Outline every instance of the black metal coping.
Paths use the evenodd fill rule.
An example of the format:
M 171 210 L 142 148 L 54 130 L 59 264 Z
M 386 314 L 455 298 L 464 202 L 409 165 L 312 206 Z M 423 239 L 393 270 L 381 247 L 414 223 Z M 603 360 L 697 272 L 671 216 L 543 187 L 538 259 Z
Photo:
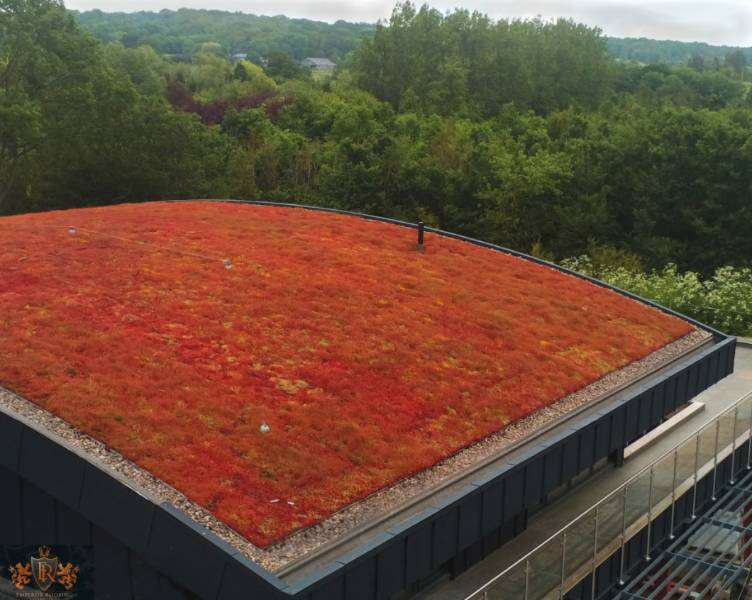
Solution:
M 663 307 L 593 279 L 583 278 L 687 320 L 715 335 L 713 345 L 676 361 L 648 383 L 636 386 L 626 397 L 601 404 L 595 412 L 576 420 L 576 426 L 525 447 L 513 459 L 499 465 L 459 491 L 438 500 L 419 513 L 363 542 L 358 548 L 292 585 L 245 558 L 234 548 L 166 502 L 160 502 L 134 488 L 127 480 L 23 417 L 0 407 L 0 481 L 5 474 L 31 489 L 38 489 L 70 513 L 111 537 L 132 555 L 131 563 L 142 561 L 200 599 L 227 600 L 236 598 L 310 600 L 352 600 L 385 599 L 425 577 L 442 564 L 487 543 L 498 547 L 523 527 L 528 509 L 539 504 L 545 495 L 605 457 L 617 453 L 686 402 L 733 371 L 735 339 Z M 43 542 L 45 532 L 60 538 L 59 525 L 48 525 L 23 516 L 30 511 L 15 501 L 9 486 L 0 486 L 0 543 Z M 540 259 L 461 236 L 426 227 L 429 232 L 446 235 L 537 262 L 575 276 L 581 275 Z M 415 228 L 414 224 L 320 207 L 303 207 L 358 216 Z M 280 206 L 299 205 L 255 202 Z

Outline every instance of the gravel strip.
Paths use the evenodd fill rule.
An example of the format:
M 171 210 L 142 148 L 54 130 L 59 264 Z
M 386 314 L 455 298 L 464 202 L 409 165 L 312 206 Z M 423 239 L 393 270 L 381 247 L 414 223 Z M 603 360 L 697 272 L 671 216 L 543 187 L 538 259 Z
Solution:
M 322 522 L 299 531 L 264 549 L 257 547 L 178 491 L 125 458 L 104 444 L 76 430 L 66 422 L 7 389 L 0 388 L 0 405 L 61 438 L 71 446 L 113 470 L 130 485 L 157 502 L 166 500 L 268 570 L 275 571 L 332 540 L 395 508 L 482 460 L 487 459 L 514 443 L 558 419 L 563 415 L 596 399 L 620 386 L 665 364 L 681 353 L 707 340 L 711 335 L 700 329 L 621 369 L 608 374 L 599 380 L 520 420 L 443 460 L 432 467 L 396 483 L 344 508 Z

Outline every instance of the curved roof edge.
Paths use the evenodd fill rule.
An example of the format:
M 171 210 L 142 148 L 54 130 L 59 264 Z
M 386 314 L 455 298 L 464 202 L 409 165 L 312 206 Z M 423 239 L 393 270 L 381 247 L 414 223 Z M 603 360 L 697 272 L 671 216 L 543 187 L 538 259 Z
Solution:
M 582 279 L 599 286 L 616 292 L 629 298 L 650 306 L 686 321 L 720 338 L 733 337 L 679 312 L 648 299 L 593 277 L 578 272 L 563 266 L 528 254 L 475 238 L 437 228 L 426 226 L 424 231 L 467 242 L 479 246 L 498 251 L 530 261 Z M 246 200 L 219 198 L 191 198 L 186 199 L 146 201 L 150 202 L 215 202 L 298 208 L 345 215 L 397 225 L 417 230 L 418 224 L 397 219 L 335 208 L 319 206 L 276 201 Z

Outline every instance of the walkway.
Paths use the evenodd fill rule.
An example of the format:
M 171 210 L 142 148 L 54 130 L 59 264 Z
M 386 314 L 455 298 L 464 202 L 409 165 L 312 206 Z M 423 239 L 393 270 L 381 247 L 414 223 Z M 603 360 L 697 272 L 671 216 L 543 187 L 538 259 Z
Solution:
M 622 484 L 651 464 L 698 429 L 718 416 L 728 407 L 752 390 L 752 347 L 740 344 L 737 348 L 734 373 L 696 398 L 705 403 L 706 409 L 696 414 L 648 447 L 632 457 L 620 468 L 609 467 L 571 492 L 533 516 L 526 531 L 516 538 L 514 543 L 506 545 L 454 580 L 444 582 L 420 595 L 421 600 L 460 600 L 464 598 L 533 549 Z M 701 457 L 700 464 L 712 456 L 715 446 L 714 431 L 701 437 L 700 453 Z M 694 468 L 694 452 L 691 457 L 687 456 L 678 457 L 678 470 L 686 472 L 687 462 L 691 461 Z M 536 585 L 545 585 L 545 575 L 554 575 L 542 569 L 536 578 Z M 725 426 L 719 433 L 723 440 L 733 437 Z M 666 493 L 658 493 L 655 498 L 663 498 Z M 601 532 L 600 536 L 605 538 L 606 532 Z M 650 484 L 646 479 L 645 488 Z M 673 456 L 671 462 L 673 470 Z

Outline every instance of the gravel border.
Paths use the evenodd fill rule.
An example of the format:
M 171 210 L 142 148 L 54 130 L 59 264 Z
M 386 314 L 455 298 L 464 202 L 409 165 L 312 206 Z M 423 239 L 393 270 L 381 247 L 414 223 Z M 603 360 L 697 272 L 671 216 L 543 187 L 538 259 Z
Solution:
M 276 571 L 325 544 L 439 485 L 450 477 L 498 453 L 505 448 L 574 410 L 637 378 L 661 367 L 682 353 L 708 340 L 711 336 L 707 331 L 696 330 L 643 358 L 605 376 L 589 385 L 469 446 L 429 468 L 370 495 L 345 507 L 322 522 L 298 531 L 264 549 L 259 548 L 168 484 L 152 475 L 101 442 L 76 430 L 65 421 L 9 390 L 0 387 L 0 405 L 64 440 L 70 446 L 119 474 L 129 484 L 156 502 L 167 501 L 187 514 L 195 521 L 210 530 L 269 571 Z

